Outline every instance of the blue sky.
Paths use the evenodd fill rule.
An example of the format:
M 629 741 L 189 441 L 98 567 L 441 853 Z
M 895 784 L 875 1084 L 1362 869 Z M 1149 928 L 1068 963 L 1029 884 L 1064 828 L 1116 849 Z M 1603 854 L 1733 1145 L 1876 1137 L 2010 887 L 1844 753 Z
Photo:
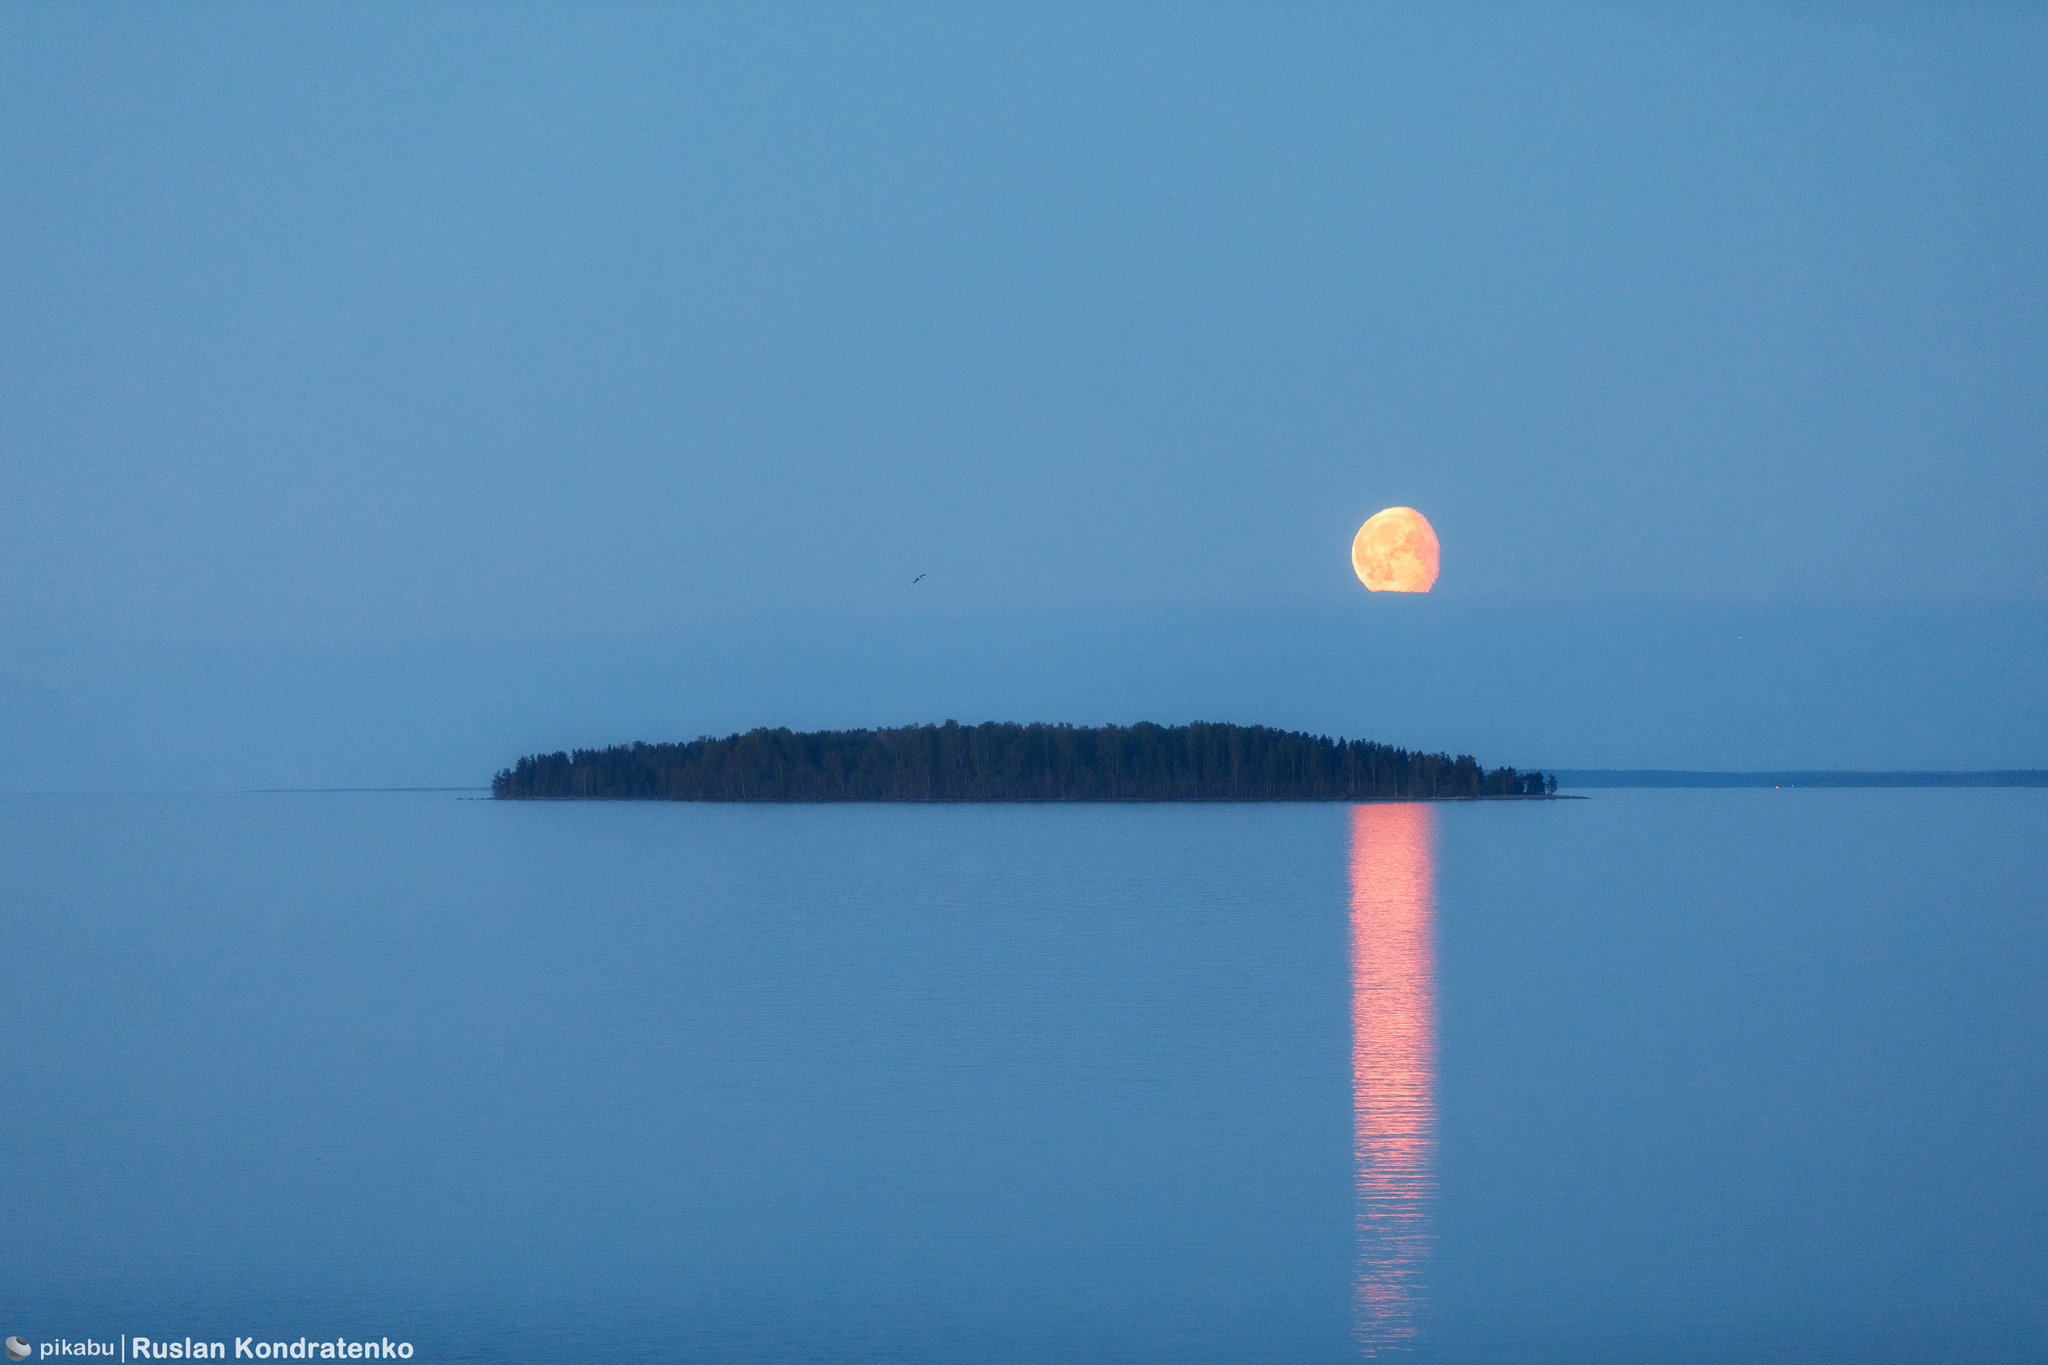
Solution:
M 0 683 L 12 789 L 469 783 L 527 750 L 745 728 L 999 719 L 1263 721 L 1554 766 L 2048 766 L 2048 15 L 2035 8 L 1696 7 L 1681 13 L 1499 7 L 219 7 L 9 6 L 0 16 L 0 501 Z M 1367 596 L 1348 571 L 1350 533 L 1392 503 L 1424 509 L 1444 542 L 1443 577 L 1427 599 Z

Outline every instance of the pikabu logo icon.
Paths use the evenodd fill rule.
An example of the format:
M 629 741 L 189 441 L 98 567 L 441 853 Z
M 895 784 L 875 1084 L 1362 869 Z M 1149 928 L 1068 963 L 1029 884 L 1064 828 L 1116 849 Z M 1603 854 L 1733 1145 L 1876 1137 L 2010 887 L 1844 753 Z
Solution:
M 5 1344 L 8 1357 L 13 1360 L 19 1361 L 27 1358 L 31 1352 L 31 1347 L 29 1341 L 17 1335 L 8 1337 Z

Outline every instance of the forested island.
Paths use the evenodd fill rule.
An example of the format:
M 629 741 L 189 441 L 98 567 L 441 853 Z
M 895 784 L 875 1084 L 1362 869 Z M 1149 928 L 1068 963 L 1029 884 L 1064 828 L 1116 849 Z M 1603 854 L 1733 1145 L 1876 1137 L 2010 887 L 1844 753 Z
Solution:
M 1506 767 L 1484 770 L 1472 756 L 1422 752 L 1264 727 L 1211 723 L 1085 727 L 1062 724 L 947 723 L 940 725 L 805 733 L 763 728 L 725 737 L 527 756 L 494 776 L 491 792 L 496 799 L 588 799 L 732 802 L 1353 801 L 1479 799 L 1554 795 L 1556 778 Z

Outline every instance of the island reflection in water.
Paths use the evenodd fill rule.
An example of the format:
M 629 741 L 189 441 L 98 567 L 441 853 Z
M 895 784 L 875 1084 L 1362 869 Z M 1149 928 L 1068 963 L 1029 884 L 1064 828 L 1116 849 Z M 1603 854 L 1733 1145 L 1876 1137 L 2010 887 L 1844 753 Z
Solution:
M 1358 1271 L 1354 1297 L 1354 1332 L 1365 1355 L 1413 1343 L 1422 1309 L 1421 1271 L 1429 1253 L 1429 1211 L 1433 1194 L 1435 1027 L 1433 934 L 1435 808 L 1421 803 L 1353 806 L 1351 829 L 1351 928 L 1354 1134 Z

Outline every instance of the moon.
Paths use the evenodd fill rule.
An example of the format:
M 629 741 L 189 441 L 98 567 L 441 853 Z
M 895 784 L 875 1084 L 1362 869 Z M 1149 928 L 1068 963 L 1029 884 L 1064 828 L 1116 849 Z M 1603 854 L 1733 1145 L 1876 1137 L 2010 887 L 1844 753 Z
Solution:
M 1368 590 L 1376 592 L 1403 592 L 1428 593 L 1439 575 L 1439 543 L 1431 524 L 1420 512 L 1408 507 L 1391 507 L 1375 514 L 1364 523 L 1354 539 L 1351 554 L 1354 571 Z

